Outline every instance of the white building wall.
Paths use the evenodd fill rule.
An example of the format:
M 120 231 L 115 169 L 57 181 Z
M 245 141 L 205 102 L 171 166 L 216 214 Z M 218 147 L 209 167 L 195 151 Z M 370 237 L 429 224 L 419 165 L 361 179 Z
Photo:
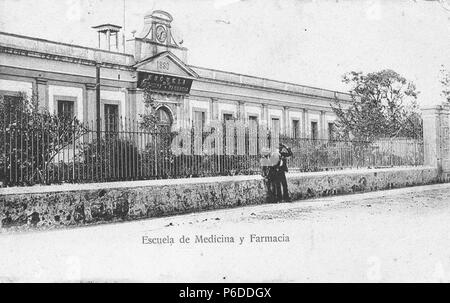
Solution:
M 320 112 L 310 111 L 308 111 L 308 115 L 306 129 L 307 127 L 306 133 L 307 137 L 311 138 L 311 122 L 317 122 L 317 132 L 320 139 L 320 136 L 322 128 Z
M 325 135 L 326 133 L 326 138 L 328 138 L 329 128 L 329 123 L 336 123 L 337 117 L 333 114 L 327 113 L 325 117 L 325 121 L 326 125 L 325 124 L 326 130 Z
M 271 116 L 275 116 L 279 118 L 280 122 L 280 131 L 282 131 L 283 130 L 284 120 L 283 110 L 281 109 L 277 109 L 269 108 L 268 111 L 267 124 L 269 128 L 270 128 L 272 124 L 271 120 L 273 117 Z
M 289 118 L 292 119 L 297 119 L 301 121 L 302 116 L 302 112 L 301 111 L 293 110 L 291 109 L 289 112 Z
M 121 120 L 123 129 L 126 129 L 126 120 L 127 116 L 126 103 L 126 94 L 125 90 L 109 91 L 111 90 L 101 90 L 100 95 L 101 100 L 105 100 L 118 102 L 120 104 L 119 109 L 119 115 L 122 119 Z M 104 112 L 102 115 L 102 119 L 104 119 Z M 103 111 L 103 109 L 101 109 L 101 114 Z
M 210 123 L 211 116 L 210 109 L 210 105 L 208 101 L 190 100 L 190 117 L 194 117 L 194 109 L 198 108 L 199 109 L 204 110 L 206 114 L 205 121 L 207 124 Z
M 77 102 L 76 115 L 79 120 L 83 122 L 83 105 L 84 101 L 83 96 L 83 89 L 78 87 L 61 86 L 53 85 L 49 85 L 48 88 L 49 103 L 48 106 L 49 112 L 55 113 L 57 109 L 54 105 L 55 96 L 63 96 L 72 97 L 76 98 Z
M 225 103 L 219 103 L 217 107 L 219 118 L 221 120 L 223 119 L 223 115 L 221 114 L 225 111 L 226 112 L 232 112 L 235 117 L 237 116 L 237 105 L 233 104 Z
M 309 118 L 308 116 L 309 121 L 307 122 L 310 122 L 315 121 L 320 123 L 320 113 L 316 113 L 316 112 L 309 111 Z
M 58 61 L 39 58 L 2 54 L 2 64 L 5 65 L 15 67 L 44 72 L 52 72 L 67 75 L 76 75 L 90 77 L 96 77 L 96 71 L 95 66 L 89 66 L 67 62 Z M 109 68 L 101 67 L 101 79 L 129 81 L 134 81 L 133 72 Z
M 288 134 L 291 135 L 292 135 L 293 131 L 292 126 L 292 120 L 298 120 L 299 122 L 299 134 L 302 134 L 304 130 L 303 131 L 302 122 L 303 124 L 302 117 L 302 112 L 301 110 L 289 109 L 289 113 L 288 114 L 289 120 L 287 121 L 288 125 Z
M 283 117 L 283 110 L 281 109 L 275 109 L 269 108 L 268 110 L 269 120 L 270 122 L 270 117 L 273 116 L 278 116 L 280 118 L 280 122 L 282 123 Z
M 328 113 L 327 112 L 326 117 L 325 119 L 327 123 L 335 123 L 337 119 L 337 118 L 334 114 L 330 114 Z
M 258 120 L 261 120 L 262 112 L 262 107 L 258 106 L 245 105 L 246 116 L 246 120 L 247 119 L 249 115 L 254 115 L 258 116 Z
M 22 92 L 26 93 L 27 96 L 30 97 L 32 96 L 32 83 L 30 82 L 12 80 L 0 79 L 0 90 L 11 91 L 18 92 Z
M 126 116 L 126 92 L 123 90 L 113 91 L 105 90 L 101 90 L 101 99 L 108 100 L 119 101 L 120 103 L 121 111 L 118 116 L 122 116 L 124 119 Z
M 270 130 L 272 127 L 272 118 L 278 117 L 279 121 L 280 134 L 283 134 L 284 130 L 283 125 L 284 127 L 284 116 L 283 111 L 284 110 L 280 109 L 269 108 L 268 110 L 267 125 L 267 126 Z
M 140 119 L 140 115 L 144 114 L 147 109 L 146 109 L 144 101 L 144 93 L 142 92 L 137 92 L 135 98 L 136 96 L 136 119 Z

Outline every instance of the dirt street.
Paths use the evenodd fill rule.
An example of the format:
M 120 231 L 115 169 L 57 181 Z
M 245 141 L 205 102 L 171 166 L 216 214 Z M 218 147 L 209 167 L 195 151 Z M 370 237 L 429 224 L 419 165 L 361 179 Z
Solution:
M 434 185 L 286 203 L 256 206 L 125 223 L 64 230 L 15 234 L 0 234 L 0 281 L 92 281 L 153 282 L 450 282 L 450 184 Z

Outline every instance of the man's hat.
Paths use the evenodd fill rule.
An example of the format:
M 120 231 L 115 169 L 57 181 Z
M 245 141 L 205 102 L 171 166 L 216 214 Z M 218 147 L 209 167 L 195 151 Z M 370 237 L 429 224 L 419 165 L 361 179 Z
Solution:
M 275 151 L 271 153 L 270 160 L 270 166 L 274 166 L 278 164 L 279 164 L 279 163 L 281 156 L 279 152 L 277 151 Z
M 270 154 L 270 149 L 266 147 L 262 148 L 260 152 L 262 156 L 266 156 Z

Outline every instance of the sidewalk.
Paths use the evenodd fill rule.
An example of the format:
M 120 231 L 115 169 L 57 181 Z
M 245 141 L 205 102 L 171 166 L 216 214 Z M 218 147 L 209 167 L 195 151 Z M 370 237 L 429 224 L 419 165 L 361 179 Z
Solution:
M 55 231 L 0 235 L 0 281 L 112 281 L 161 282 L 384 282 L 450 282 L 450 184 L 432 185 L 300 201 L 291 203 L 272 204 L 214 211 L 171 217 L 116 224 Z M 150 239 L 173 239 L 173 243 L 159 244 L 143 244 L 143 237 Z M 278 237 L 279 242 L 251 242 L 252 235 L 260 237 Z M 213 239 L 211 243 L 194 243 L 197 236 Z M 191 238 L 191 243 L 179 243 L 182 236 Z M 236 241 L 231 243 L 219 240 L 232 237 Z M 241 236 L 245 240 L 240 244 Z

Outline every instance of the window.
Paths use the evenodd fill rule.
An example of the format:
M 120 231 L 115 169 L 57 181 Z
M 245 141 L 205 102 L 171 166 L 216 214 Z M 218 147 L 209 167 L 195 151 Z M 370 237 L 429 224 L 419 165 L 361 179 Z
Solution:
M 234 123 L 233 125 L 234 118 L 233 114 L 229 113 L 225 113 L 221 116 L 223 116 L 223 129 L 224 143 L 225 151 L 227 155 L 234 154 L 235 146 L 235 132 Z
M 223 120 L 224 122 L 227 121 L 233 120 L 233 115 L 231 114 L 223 114 Z
M 248 149 L 249 155 L 257 155 L 258 151 L 258 117 L 256 116 L 249 116 L 249 134 Z
M 271 128 L 271 133 L 276 136 L 279 137 L 280 131 L 280 122 L 279 118 L 272 118 L 271 123 L 272 121 Z
M 299 138 L 299 120 L 292 120 L 292 137 L 295 139 Z
M 166 108 L 162 107 L 160 108 L 159 108 L 157 112 L 157 116 L 159 121 L 159 124 L 164 125 L 169 125 L 169 127 L 172 123 L 171 115 L 170 114 Z
M 271 124 L 270 135 L 271 139 L 270 142 L 271 148 L 277 148 L 279 143 L 280 133 L 281 129 L 280 128 L 280 119 L 278 118 L 272 118 L 271 120 Z
M 205 126 L 206 116 L 204 111 L 194 111 L 194 126 L 196 129 L 200 129 L 203 133 L 203 130 Z
M 6 95 L 3 96 L 4 103 L 6 108 L 10 108 L 11 109 L 16 108 L 21 105 L 21 100 L 22 98 L 18 96 Z
M 256 116 L 249 116 L 249 129 L 253 131 L 257 131 L 258 127 L 258 117 Z
M 328 123 L 328 139 L 330 140 L 334 140 L 335 127 L 334 123 Z
M 226 122 L 230 121 L 234 121 L 234 117 L 233 114 L 228 113 L 224 113 L 223 116 L 223 131 L 225 136 L 232 136 L 234 133 L 234 124 L 229 124 Z
M 5 115 L 4 117 L 5 121 L 11 121 L 11 119 L 15 119 L 15 118 L 20 111 L 21 106 L 23 106 L 22 99 L 20 96 L 7 95 L 3 95 L 3 101 L 4 105 Z
M 108 132 L 117 132 L 118 130 L 119 123 L 118 122 L 119 118 L 118 113 L 118 105 L 105 104 L 104 106 L 105 124 L 105 131 Z
M 161 107 L 157 110 L 158 128 L 161 131 L 169 132 L 171 129 L 172 123 L 172 119 L 171 115 L 169 111 L 166 107 Z
M 57 113 L 60 118 L 62 118 L 62 124 L 60 125 L 60 129 L 58 130 L 59 136 L 59 137 L 63 143 L 69 143 L 73 140 L 73 135 L 71 131 L 65 131 L 66 127 L 63 127 L 63 125 L 68 126 L 70 126 L 70 122 L 69 120 L 73 119 L 75 115 L 74 111 L 74 107 L 75 101 L 59 100 L 57 102 Z
M 311 139 L 316 140 L 318 139 L 318 123 L 316 122 L 311 122 Z
M 197 155 L 202 155 L 203 151 L 203 133 L 205 125 L 206 117 L 205 112 L 203 111 L 194 111 L 193 121 L 194 131 L 194 154 Z
M 72 101 L 58 100 L 58 115 L 65 118 L 72 118 L 75 116 L 74 111 L 74 102 Z

